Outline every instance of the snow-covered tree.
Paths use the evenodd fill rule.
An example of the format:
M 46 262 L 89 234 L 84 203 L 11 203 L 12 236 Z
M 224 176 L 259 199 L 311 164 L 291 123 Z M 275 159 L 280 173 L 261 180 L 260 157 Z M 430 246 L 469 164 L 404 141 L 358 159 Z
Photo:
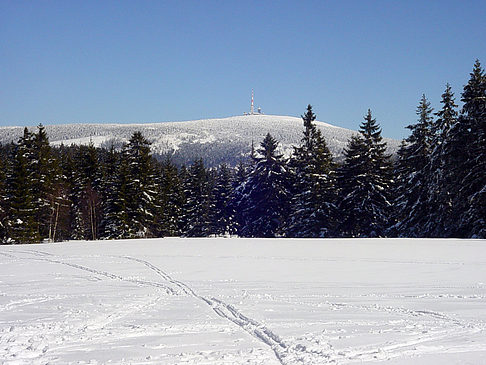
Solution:
M 33 177 L 33 164 L 34 158 L 33 154 L 34 148 L 34 135 L 25 127 L 23 136 L 20 138 L 16 147 L 7 179 L 7 201 L 9 205 L 7 227 L 9 238 L 12 243 L 33 243 L 41 241 L 36 221 L 36 207 L 32 183 Z
M 184 201 L 184 190 L 177 166 L 173 162 L 169 156 L 162 162 L 161 173 L 158 192 L 158 198 L 160 209 L 157 226 L 158 236 L 176 236 L 181 234 L 181 218 Z
M 209 171 L 205 167 L 202 159 L 198 159 L 190 166 L 185 183 L 184 193 L 186 197 L 186 202 L 184 208 L 184 215 L 183 220 L 185 223 L 183 234 L 190 237 L 204 237 L 209 236 L 212 232 L 212 215 L 214 212 L 214 200 L 212 196 L 212 183 Z
M 437 118 L 431 125 L 431 152 L 426 170 L 428 181 L 428 187 L 429 197 L 427 203 L 428 214 L 426 223 L 423 229 L 423 233 L 428 236 L 435 237 L 447 237 L 451 235 L 450 228 L 447 222 L 451 220 L 452 196 L 449 187 L 450 183 L 449 168 L 455 157 L 445 150 L 445 145 L 449 136 L 451 129 L 455 124 L 457 120 L 457 106 L 455 103 L 454 95 L 448 83 L 441 99 L 442 107 L 436 114 Z
M 7 202 L 6 179 L 6 175 L 7 161 L 5 152 L 0 144 L 0 244 L 4 243 L 7 238 Z
M 75 203 L 76 199 L 75 178 L 77 174 L 77 168 L 74 156 L 78 154 L 78 150 L 73 146 L 67 147 L 62 145 L 58 148 L 54 149 L 54 153 L 56 157 L 59 168 L 59 178 L 60 182 L 56 196 L 63 198 L 57 200 L 55 206 L 55 211 L 53 228 L 52 233 L 52 241 L 73 239 L 73 225 L 76 208 Z
M 237 233 L 236 213 L 232 204 L 233 184 L 233 178 L 231 170 L 226 164 L 222 164 L 218 170 L 213 191 L 214 200 L 215 204 L 213 218 L 213 223 L 212 225 L 213 229 L 212 233 L 216 235 L 232 235 Z
M 150 142 L 139 132 L 135 132 L 122 152 L 122 159 L 123 163 L 122 170 L 127 169 L 126 173 L 127 180 L 124 182 L 126 191 L 124 194 L 126 198 L 126 213 L 129 218 L 129 237 L 150 237 L 154 236 L 155 226 L 155 214 L 158 208 L 155 165 L 150 152 Z
M 101 212 L 101 181 L 102 177 L 101 168 L 98 157 L 98 152 L 92 143 L 88 146 L 80 146 L 75 160 L 76 166 L 74 173 L 73 200 L 74 206 L 73 229 L 73 238 L 78 239 L 95 240 L 99 238 L 99 227 L 102 215 Z
M 290 213 L 286 229 L 286 235 L 292 237 L 324 237 L 332 235 L 336 217 L 335 196 L 335 166 L 332 156 L 320 131 L 314 124 L 316 117 L 312 110 L 312 106 L 308 105 L 306 114 L 302 116 L 304 126 L 304 130 L 300 145 L 295 148 L 289 164 L 292 169 L 293 193 L 290 206 Z
M 234 187 L 238 186 L 245 181 L 248 176 L 248 166 L 241 160 L 240 160 L 237 165 L 235 171 Z
M 288 215 L 290 195 L 289 190 L 289 175 L 285 160 L 282 154 L 277 152 L 278 142 L 268 133 L 257 151 L 258 154 L 255 158 L 256 165 L 249 175 L 246 181 L 238 187 L 235 195 L 236 207 L 240 221 L 240 235 L 248 237 L 274 237 L 282 234 L 283 227 Z
M 122 182 L 126 185 L 126 179 L 122 179 L 122 171 L 120 159 L 120 155 L 112 145 L 102 166 L 102 171 L 103 177 L 101 186 L 102 198 L 102 218 L 100 224 L 100 238 L 107 239 L 116 239 L 128 236 L 128 225 L 126 213 L 126 205 L 122 198 Z
M 432 109 L 425 95 L 423 95 L 417 108 L 418 122 L 406 127 L 411 130 L 410 136 L 406 140 L 406 145 L 399 155 L 399 163 L 404 170 L 401 178 L 404 184 L 401 188 L 401 194 L 395 196 L 395 206 L 400 207 L 400 211 L 396 212 L 396 216 L 398 223 L 392 229 L 402 236 L 418 237 L 427 235 L 425 229 L 429 212 L 428 206 L 429 196 L 429 174 L 427 168 L 430 160 L 430 156 L 432 137 Z
M 53 239 L 55 221 L 58 206 L 63 201 L 62 190 L 60 187 L 60 173 L 57 162 L 54 157 L 52 151 L 45 128 L 40 124 L 37 131 L 33 136 L 32 171 L 32 175 L 31 180 L 34 198 L 36 222 L 38 232 L 41 239 Z
M 464 88 L 461 99 L 464 104 L 457 123 L 452 127 L 448 141 L 445 147 L 448 153 L 456 156 L 451 169 L 449 186 L 453 193 L 453 209 L 452 216 L 456 220 L 449 223 L 455 227 L 453 235 L 461 237 L 486 237 L 486 75 L 478 59 L 474 66 L 468 83 Z M 454 182 L 457 186 L 453 187 Z
M 339 204 L 340 219 L 339 230 L 340 235 L 347 237 L 371 237 L 384 236 L 388 223 L 391 205 L 389 199 L 389 192 L 392 181 L 390 176 L 391 168 L 389 157 L 386 153 L 386 143 L 382 141 L 381 130 L 372 115 L 369 109 L 365 119 L 360 128 L 360 135 L 352 137 L 344 151 L 345 159 L 343 164 L 338 170 Z

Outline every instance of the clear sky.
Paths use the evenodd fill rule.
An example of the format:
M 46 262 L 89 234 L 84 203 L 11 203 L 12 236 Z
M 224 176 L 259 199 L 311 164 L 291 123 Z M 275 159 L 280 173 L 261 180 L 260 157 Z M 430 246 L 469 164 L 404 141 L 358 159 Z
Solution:
M 386 137 L 401 138 L 408 134 L 405 126 L 416 121 L 415 109 L 424 92 L 435 108 L 440 107 L 440 97 L 447 81 L 451 84 L 458 100 L 477 57 L 486 65 L 486 1 L 408 0 L 360 1 L 237 1 L 185 0 L 165 1 L 40 1 L 0 0 L 0 125 L 27 125 L 81 122 L 149 122 L 187 120 L 237 115 L 249 110 L 251 88 L 255 89 L 255 103 L 267 114 L 300 116 L 311 103 L 320 120 L 351 129 L 357 129 L 368 108 L 372 110 Z

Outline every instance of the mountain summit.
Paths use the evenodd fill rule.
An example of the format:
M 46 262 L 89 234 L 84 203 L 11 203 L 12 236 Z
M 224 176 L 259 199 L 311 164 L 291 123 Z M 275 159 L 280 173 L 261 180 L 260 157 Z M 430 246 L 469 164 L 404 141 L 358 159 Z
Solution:
M 233 165 L 250 153 L 252 142 L 257 146 L 268 132 L 280 142 L 280 147 L 285 154 L 289 155 L 292 150 L 292 145 L 297 145 L 302 137 L 303 125 L 302 119 L 297 117 L 255 114 L 192 121 L 134 124 L 79 124 L 45 125 L 51 145 L 87 144 L 92 143 L 96 146 L 108 147 L 112 144 L 118 146 L 127 141 L 135 131 L 140 131 L 152 144 L 152 152 L 157 155 L 171 154 L 177 163 L 189 163 L 202 156 L 208 166 L 213 166 L 224 162 Z M 337 159 L 341 158 L 343 149 L 349 139 L 356 131 L 334 126 L 328 123 L 316 121 L 316 126 L 321 130 L 330 150 Z M 0 143 L 8 143 L 16 140 L 23 134 L 23 127 L 0 127 Z M 398 141 L 388 138 L 389 151 L 393 152 L 397 149 Z

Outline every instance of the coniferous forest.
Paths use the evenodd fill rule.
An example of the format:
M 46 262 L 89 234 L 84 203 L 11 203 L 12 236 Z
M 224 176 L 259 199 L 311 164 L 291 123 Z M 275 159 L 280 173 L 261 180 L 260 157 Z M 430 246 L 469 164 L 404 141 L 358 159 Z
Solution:
M 434 111 L 425 95 L 418 101 L 416 121 L 407 127 L 411 131 L 395 156 L 388 156 L 379 125 L 369 109 L 359 128 L 359 133 L 348 141 L 342 163 L 337 163 L 330 152 L 321 133 L 314 124 L 316 117 L 310 104 L 304 114 L 302 140 L 288 159 L 279 152 L 277 140 L 268 134 L 257 148 L 252 148 L 249 159 L 241 161 L 235 168 L 224 165 L 214 168 L 205 167 L 202 159 L 195 160 L 190 166 L 178 166 L 169 158 L 159 161 L 152 157 L 149 143 L 141 133 L 134 133 L 128 143 L 121 148 L 96 148 L 92 145 L 51 147 L 42 124 L 34 131 L 25 130 L 18 142 L 0 146 L 0 242 L 5 244 L 49 242 L 79 239 L 87 240 L 177 236 L 200 237 L 234 235 L 246 237 L 439 237 L 486 238 L 486 73 L 477 60 L 461 95 L 462 109 L 458 110 L 454 94 L 448 84 L 445 89 L 438 110 Z

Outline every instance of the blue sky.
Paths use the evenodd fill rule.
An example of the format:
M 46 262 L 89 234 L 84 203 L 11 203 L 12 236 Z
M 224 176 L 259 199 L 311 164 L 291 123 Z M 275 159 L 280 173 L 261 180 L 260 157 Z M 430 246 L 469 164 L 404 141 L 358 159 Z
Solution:
M 40 1 L 0 0 L 0 125 L 27 125 L 81 122 L 150 122 L 197 119 L 237 115 L 249 110 L 250 89 L 255 89 L 255 102 L 267 114 L 300 116 L 311 103 L 320 120 L 356 130 L 368 108 L 372 110 L 386 137 L 401 138 L 407 135 L 405 126 L 416 121 L 415 108 L 424 92 L 435 108 L 440 107 L 440 97 L 447 81 L 451 84 L 458 100 L 477 57 L 486 65 L 486 1 L 200 1 Z

